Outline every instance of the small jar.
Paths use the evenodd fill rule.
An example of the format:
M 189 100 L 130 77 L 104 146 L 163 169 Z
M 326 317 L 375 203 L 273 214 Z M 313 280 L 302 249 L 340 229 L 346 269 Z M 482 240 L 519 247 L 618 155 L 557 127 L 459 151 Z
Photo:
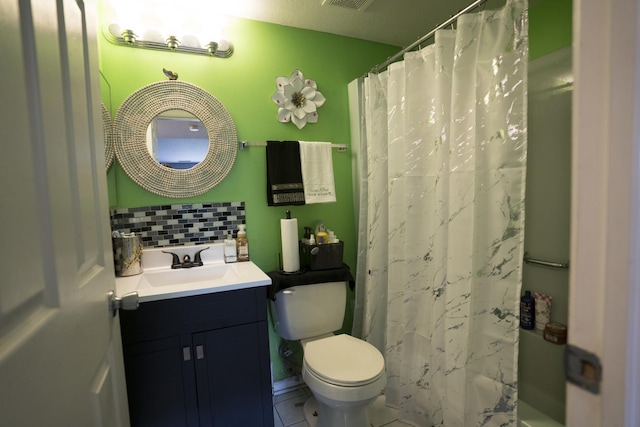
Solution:
M 563 324 L 554 322 L 551 322 L 546 324 L 543 334 L 544 339 L 555 344 L 565 344 L 567 340 L 567 326 Z

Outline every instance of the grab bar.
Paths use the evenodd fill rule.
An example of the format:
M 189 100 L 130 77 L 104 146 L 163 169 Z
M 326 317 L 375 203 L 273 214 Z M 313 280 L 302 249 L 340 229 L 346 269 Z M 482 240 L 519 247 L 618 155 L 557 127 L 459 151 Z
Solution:
M 531 264 L 535 264 L 549 267 L 563 269 L 568 269 L 569 267 L 569 260 L 565 263 L 559 263 L 546 261 L 535 259 L 533 259 L 529 253 L 527 252 L 526 251 L 523 258 L 524 262 Z

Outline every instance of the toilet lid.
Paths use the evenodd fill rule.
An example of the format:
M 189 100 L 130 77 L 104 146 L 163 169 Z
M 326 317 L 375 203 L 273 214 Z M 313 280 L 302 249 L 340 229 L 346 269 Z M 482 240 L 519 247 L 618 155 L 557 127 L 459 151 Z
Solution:
M 379 378 L 384 372 L 384 360 L 382 354 L 372 345 L 364 341 L 345 334 L 333 336 L 306 343 L 304 354 L 305 364 L 308 370 L 325 381 L 336 385 L 353 386 L 372 382 Z

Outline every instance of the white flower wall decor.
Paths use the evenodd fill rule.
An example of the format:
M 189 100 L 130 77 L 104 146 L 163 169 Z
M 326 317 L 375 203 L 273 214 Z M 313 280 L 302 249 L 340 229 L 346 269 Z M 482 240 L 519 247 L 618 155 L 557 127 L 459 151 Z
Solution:
M 272 99 L 278 107 L 278 120 L 283 123 L 292 122 L 301 130 L 307 123 L 317 123 L 318 119 L 318 114 L 317 109 L 323 105 L 326 100 L 322 93 L 317 90 L 317 85 L 315 81 L 310 79 L 306 79 L 300 70 L 295 70 L 289 78 L 285 77 L 276 77 L 277 91 L 273 94 Z

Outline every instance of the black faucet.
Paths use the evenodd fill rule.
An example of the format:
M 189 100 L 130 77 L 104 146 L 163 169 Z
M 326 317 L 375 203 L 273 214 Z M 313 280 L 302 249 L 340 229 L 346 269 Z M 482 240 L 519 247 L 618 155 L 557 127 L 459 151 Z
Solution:
M 188 254 L 184 255 L 181 263 L 179 256 L 173 252 L 165 251 L 161 252 L 165 253 L 172 255 L 172 262 L 171 269 L 188 268 L 196 267 L 204 265 L 201 259 L 201 252 L 205 250 L 209 249 L 209 246 L 196 252 L 193 262 Z
M 193 263 L 194 264 L 197 266 L 202 266 L 203 264 L 202 260 L 201 259 L 201 255 L 200 255 L 202 251 L 210 249 L 207 247 L 196 252 L 195 257 Z

